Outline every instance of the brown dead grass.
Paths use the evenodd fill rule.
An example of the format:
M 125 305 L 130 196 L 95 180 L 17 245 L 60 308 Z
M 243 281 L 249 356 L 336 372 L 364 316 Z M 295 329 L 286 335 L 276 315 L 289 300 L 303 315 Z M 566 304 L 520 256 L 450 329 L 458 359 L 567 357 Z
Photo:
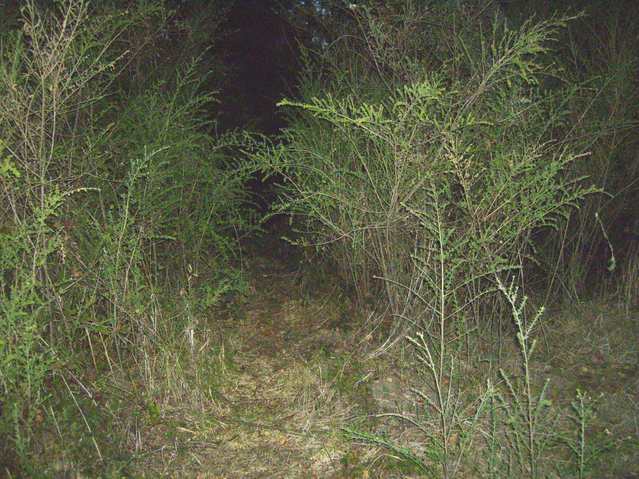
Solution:
M 118 429 L 125 433 L 128 452 L 134 459 L 126 469 L 132 477 L 238 478 L 368 478 L 417 477 L 399 468 L 383 449 L 346 440 L 341 431 L 344 426 L 383 434 L 418 453 L 425 451 L 425 436 L 406 422 L 373 416 L 380 413 L 401 413 L 424 422 L 423 406 L 411 389 L 428 390 L 428 376 L 418 375 L 410 350 L 400 345 L 385 355 L 372 359 L 362 351 L 363 338 L 357 327 L 366 324 L 365 314 L 356 312 L 329 274 L 304 272 L 291 257 L 266 247 L 264 252 L 253 256 L 247 276 L 252 280 L 248 302 L 221 319 L 218 315 L 201 324 L 196 339 L 198 353 L 191 363 L 169 348 L 164 354 L 149 359 L 148 376 L 137 387 L 124 377 L 111 381 L 132 399 L 131 414 L 120 414 Z M 588 430 L 591 438 L 609 446 L 601 457 L 594 477 L 639 477 L 639 313 L 591 302 L 548 313 L 532 369 L 540 381 L 551 379 L 550 394 L 555 404 L 568 408 L 577 388 L 588 391 L 594 399 L 598 414 Z M 461 356 L 457 369 L 463 385 L 461 398 L 471 404 L 485 383 L 487 361 L 465 361 Z M 500 366 L 513 373 L 518 369 L 518 353 L 513 340 L 502 344 L 503 361 Z M 490 356 L 489 349 L 478 346 L 475 354 Z M 85 477 L 71 474 L 72 467 L 64 467 L 66 477 Z M 157 414 L 149 414 L 149 400 L 157 407 Z M 140 399 L 138 389 L 148 397 Z
M 325 477 L 346 477 L 340 460 L 354 445 L 343 439 L 339 431 L 353 416 L 364 413 L 356 402 L 336 386 L 349 367 L 346 360 L 341 366 L 343 370 L 326 374 L 327 355 L 346 353 L 350 337 L 338 328 L 343 313 L 339 295 L 335 287 L 320 288 L 313 299 L 299 298 L 303 286 L 301 275 L 273 257 L 261 257 L 251 265 L 252 292 L 240 318 L 231 316 L 214 325 L 223 334 L 230 365 L 222 369 L 221 385 L 208 401 L 200 401 L 197 410 L 174 403 L 163 408 L 163 421 L 181 425 L 171 428 L 177 446 L 172 448 L 166 445 L 167 427 L 164 423 L 145 431 L 145 449 L 153 451 L 139 465 L 136 472 L 143 476 L 232 478 Z M 219 360 L 221 365 L 229 363 L 228 358 Z

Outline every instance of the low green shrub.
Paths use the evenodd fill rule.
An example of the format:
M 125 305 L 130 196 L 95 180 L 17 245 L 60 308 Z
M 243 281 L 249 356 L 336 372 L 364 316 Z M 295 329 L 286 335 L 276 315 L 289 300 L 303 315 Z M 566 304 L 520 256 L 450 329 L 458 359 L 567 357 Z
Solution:
M 572 112 L 568 106 L 577 89 L 561 83 L 561 71 L 555 67 L 550 46 L 568 18 L 526 23 L 518 30 L 511 30 L 502 18 L 488 19 L 480 30 L 472 22 L 473 16 L 430 7 L 407 10 L 390 18 L 363 8 L 355 14 L 362 29 L 348 39 L 348 48 L 356 48 L 360 56 L 346 54 L 339 40 L 319 54 L 303 76 L 300 101 L 283 100 L 280 105 L 289 109 L 289 125 L 278 144 L 255 156 L 265 170 L 283 175 L 281 208 L 297 216 L 304 227 L 303 241 L 324 249 L 349 282 L 354 283 L 361 298 L 382 292 L 397 332 L 416 325 L 428 325 L 433 312 L 447 315 L 462 309 L 474 321 L 486 321 L 496 302 L 488 277 L 501 269 L 520 268 L 526 258 L 534 256 L 532 235 L 543 228 L 553 228 L 592 190 L 563 174 L 582 155 L 566 132 Z M 438 311 L 437 305 L 419 298 L 434 298 L 442 280 L 448 281 L 450 310 Z M 423 50 L 443 38 L 447 26 L 432 26 L 434 17 L 443 25 L 456 25 L 460 34 L 435 50 Z M 447 255 L 447 279 L 438 271 L 440 254 Z M 398 37 L 405 43 L 393 44 Z

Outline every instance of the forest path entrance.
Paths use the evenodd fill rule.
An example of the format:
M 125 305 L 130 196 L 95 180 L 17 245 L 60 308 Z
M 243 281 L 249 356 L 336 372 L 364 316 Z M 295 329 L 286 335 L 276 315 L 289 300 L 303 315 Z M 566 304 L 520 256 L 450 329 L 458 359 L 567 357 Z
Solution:
M 366 360 L 361 348 L 362 337 L 347 327 L 362 324 L 362 312 L 358 313 L 338 286 L 334 276 L 303 263 L 297 252 L 273 235 L 266 235 L 245 249 L 246 277 L 250 282 L 246 303 L 230 309 L 224 317 L 211 317 L 211 326 L 218 334 L 219 353 L 209 359 L 218 373 L 200 412 L 186 405 L 181 408 L 180 426 L 174 427 L 176 448 L 172 456 L 149 458 L 153 472 L 143 477 L 246 478 L 330 478 L 417 477 L 403 470 L 378 448 L 358 445 L 346 439 L 340 431 L 363 419 L 355 429 L 381 431 L 418 451 L 424 440 L 418 432 L 377 421 L 373 415 L 381 410 L 392 411 L 413 397 L 411 365 L 391 354 L 377 360 Z M 553 328 L 532 365 L 535 377 L 551 379 L 548 397 L 568 410 L 577 389 L 586 390 L 595 400 L 598 415 L 588 427 L 592 438 L 604 435 L 611 446 L 604 462 L 607 472 L 596 477 L 636 477 L 637 451 L 627 439 L 636 433 L 638 386 L 637 315 L 626 316 L 609 304 L 585 303 L 548 314 L 547 325 Z M 157 450 L 167 447 L 166 434 L 157 436 Z M 513 341 L 506 357 L 517 358 Z M 481 378 L 480 371 L 468 372 Z
M 348 424 L 352 418 L 362 415 L 368 402 L 368 391 L 362 378 L 367 374 L 359 368 L 350 352 L 349 335 L 342 329 L 351 313 L 350 304 L 333 281 L 326 277 L 308 278 L 308 271 L 303 273 L 292 251 L 282 241 L 268 235 L 246 252 L 250 290 L 246 303 L 231 311 L 223 321 L 214 320 L 222 338 L 219 361 L 220 378 L 207 411 L 208 424 L 199 431 L 193 431 L 193 442 L 200 442 L 197 448 L 189 447 L 189 456 L 182 454 L 162 472 L 170 475 L 178 474 L 184 477 L 211 478 L 360 477 L 343 460 L 355 446 L 341 436 L 340 428 Z

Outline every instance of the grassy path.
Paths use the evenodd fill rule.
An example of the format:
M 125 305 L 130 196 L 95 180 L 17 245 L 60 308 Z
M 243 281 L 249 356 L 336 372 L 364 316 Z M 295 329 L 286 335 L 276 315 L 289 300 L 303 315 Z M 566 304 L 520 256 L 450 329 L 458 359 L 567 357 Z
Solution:
M 200 411 L 192 411 L 188 425 L 177 425 L 172 429 L 181 448 L 157 462 L 158 454 L 150 464 L 156 474 L 176 477 L 221 478 L 364 477 L 341 460 L 354 446 L 340 435 L 340 427 L 356 416 L 362 414 L 368 392 L 364 382 L 360 388 L 354 383 L 365 374 L 353 368 L 348 335 L 340 329 L 348 303 L 332 284 L 313 284 L 313 295 L 306 294 L 307 281 L 290 259 L 277 252 L 278 245 L 270 243 L 260 254 L 252 257 L 249 266 L 250 290 L 247 303 L 229 313 L 224 321 L 214 320 L 224 343 L 215 359 L 216 385 L 209 401 L 202 401 Z M 163 434 L 158 434 L 158 449 L 166 431 L 161 427 Z
M 247 276 L 251 281 L 248 301 L 212 323 L 218 333 L 216 354 L 210 357 L 209 394 L 192 404 L 176 405 L 174 421 L 165 413 L 161 422 L 146 435 L 146 450 L 156 451 L 140 464 L 147 477 L 244 478 L 323 478 L 416 477 L 383 456 L 383 450 L 351 443 L 340 434 L 341 428 L 368 416 L 367 428 L 385 431 L 399 442 L 420 451 L 424 438 L 410 428 L 374 421 L 369 415 L 382 410 L 393 411 L 413 401 L 408 392 L 416 380 L 400 350 L 377 360 L 364 360 L 358 352 L 362 335 L 346 327 L 362 323 L 330 275 L 310 274 L 274 239 L 266 239 L 260 250 L 249 257 Z M 577 388 L 589 391 L 599 412 L 590 424 L 589 434 L 597 448 L 591 452 L 600 456 L 594 477 L 639 477 L 639 407 L 638 328 L 635 319 L 614 312 L 612 307 L 583 304 L 548 318 L 548 334 L 533 367 L 538 377 L 551 379 L 550 394 L 554 403 L 568 407 Z M 506 357 L 517 358 L 517 350 L 505 351 Z

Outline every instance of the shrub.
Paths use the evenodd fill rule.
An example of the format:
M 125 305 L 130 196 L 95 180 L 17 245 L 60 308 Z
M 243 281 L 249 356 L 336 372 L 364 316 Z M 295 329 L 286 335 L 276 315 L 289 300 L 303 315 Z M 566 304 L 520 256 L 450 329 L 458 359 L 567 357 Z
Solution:
M 22 29 L 2 32 L 0 55 L 0 129 L 2 133 L 0 192 L 2 231 L 0 247 L 2 251 L 0 299 L 2 303 L 0 322 L 4 334 L 0 351 L 0 374 L 4 396 L 0 418 L 3 431 L 12 440 L 4 442 L 21 456 L 28 452 L 31 429 L 37 411 L 46 395 L 44 381 L 52 376 L 58 339 L 58 315 L 62 301 L 59 288 L 58 265 L 65 262 L 63 234 L 55 224 L 64 212 L 64 204 L 73 193 L 86 191 L 83 185 L 76 182 L 75 170 L 70 153 L 78 117 L 83 107 L 96 102 L 110 81 L 117 56 L 111 56 L 108 47 L 118 30 L 112 22 L 94 23 L 89 20 L 88 7 L 82 0 L 68 0 L 57 5 L 45 14 L 32 1 L 24 4 Z
M 503 269 L 518 268 L 532 253 L 532 235 L 542 228 L 552 228 L 591 190 L 563 176 L 567 166 L 582 156 L 570 137 L 564 137 L 571 113 L 567 105 L 576 89 L 561 84 L 561 72 L 555 67 L 549 47 L 568 18 L 526 23 L 513 31 L 498 16 L 477 29 L 472 15 L 427 7 L 391 15 L 385 10 L 358 9 L 355 13 L 361 29 L 356 41 L 349 35 L 348 47 L 357 46 L 358 55 L 349 55 L 339 40 L 318 54 L 316 63 L 310 62 L 301 84 L 302 97 L 299 101 L 283 100 L 280 105 L 288 108 L 290 125 L 279 144 L 258 157 L 266 169 L 284 175 L 282 208 L 298 215 L 305 226 L 304 241 L 324 248 L 363 298 L 373 291 L 383 291 L 397 333 L 412 325 L 428 326 L 435 316 L 459 318 L 470 313 L 474 321 L 486 316 L 491 283 L 484 279 Z M 447 295 L 444 306 L 433 301 L 445 282 Z M 459 32 L 453 41 L 442 41 L 451 23 Z

